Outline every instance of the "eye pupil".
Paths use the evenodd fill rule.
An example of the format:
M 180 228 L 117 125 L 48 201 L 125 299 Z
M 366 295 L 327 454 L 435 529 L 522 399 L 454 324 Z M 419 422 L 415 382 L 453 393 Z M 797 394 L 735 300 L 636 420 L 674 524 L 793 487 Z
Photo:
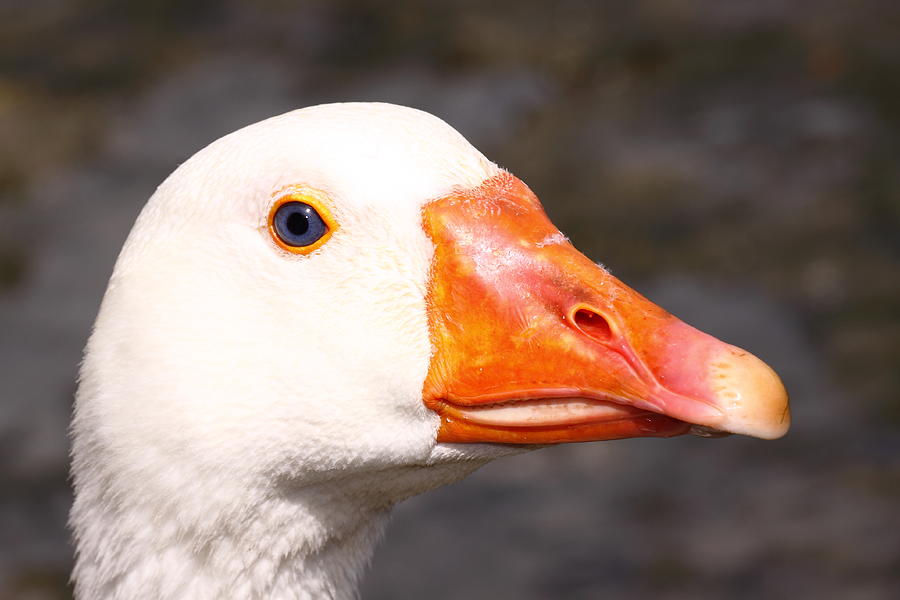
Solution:
M 298 201 L 289 201 L 277 207 L 272 217 L 272 227 L 280 242 L 292 248 L 303 248 L 312 245 L 328 233 L 329 227 L 314 206 Z
M 289 232 L 295 236 L 301 236 L 309 230 L 309 221 L 306 214 L 301 211 L 291 212 L 286 221 L 286 227 Z

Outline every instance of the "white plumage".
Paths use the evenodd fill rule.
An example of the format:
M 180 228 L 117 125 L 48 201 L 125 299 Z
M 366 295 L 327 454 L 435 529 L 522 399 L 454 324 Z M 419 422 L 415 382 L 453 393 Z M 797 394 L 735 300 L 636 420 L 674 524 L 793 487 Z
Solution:
M 473 187 L 500 170 L 441 120 L 416 110 L 383 104 L 335 104 L 303 109 L 261 122 L 222 138 L 187 161 L 162 184 L 141 213 L 116 264 L 83 363 L 72 430 L 76 499 L 71 518 L 77 544 L 76 593 L 81 598 L 289 598 L 350 596 L 393 502 L 463 476 L 500 450 L 490 446 L 452 447 L 435 443 L 438 417 L 422 406 L 422 386 L 431 353 L 424 304 L 432 248 L 421 227 L 422 203 L 458 187 Z M 326 246 L 310 260 L 277 252 L 264 223 L 273 192 L 299 181 L 329 193 L 340 228 Z

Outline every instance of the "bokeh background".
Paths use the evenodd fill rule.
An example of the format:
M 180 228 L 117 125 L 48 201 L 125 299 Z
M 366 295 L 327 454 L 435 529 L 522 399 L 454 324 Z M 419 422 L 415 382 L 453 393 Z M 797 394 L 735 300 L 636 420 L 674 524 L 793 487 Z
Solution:
M 66 430 L 79 356 L 118 250 L 141 206 L 168 172 L 209 142 L 241 126 L 296 107 L 331 101 L 379 99 L 419 107 L 443 117 L 490 157 L 526 180 L 577 246 L 633 286 L 693 324 L 763 357 L 782 374 L 793 397 L 795 428 L 777 443 L 738 438 L 642 440 L 560 447 L 497 462 L 460 483 L 401 504 L 364 585 L 364 598 L 900 598 L 900 7 L 895 0 L 530 2 L 214 1 L 1 0 L 0 17 L 0 598 L 66 598 L 71 554 L 65 524 L 68 505 Z

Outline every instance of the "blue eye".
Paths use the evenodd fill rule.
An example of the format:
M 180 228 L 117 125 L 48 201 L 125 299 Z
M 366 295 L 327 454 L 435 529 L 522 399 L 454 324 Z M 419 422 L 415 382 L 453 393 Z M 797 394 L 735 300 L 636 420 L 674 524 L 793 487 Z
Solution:
M 272 226 L 279 239 L 283 244 L 295 248 L 302 248 L 313 245 L 329 232 L 329 227 L 315 208 L 303 202 L 292 201 L 285 203 L 278 207 L 272 218 Z

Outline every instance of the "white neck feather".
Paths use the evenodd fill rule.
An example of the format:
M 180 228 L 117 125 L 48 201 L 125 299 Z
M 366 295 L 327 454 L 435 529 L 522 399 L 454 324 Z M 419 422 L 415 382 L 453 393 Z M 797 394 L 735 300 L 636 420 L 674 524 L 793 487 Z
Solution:
M 154 506 L 111 496 L 101 485 L 82 486 L 73 511 L 73 521 L 77 522 L 78 562 L 74 575 L 77 597 L 101 600 L 144 598 L 191 598 L 197 600 L 231 598 L 261 599 L 354 598 L 360 579 L 385 528 L 391 508 L 398 500 L 463 477 L 481 465 L 482 460 L 425 467 L 396 467 L 347 479 L 335 479 L 305 486 L 282 481 L 254 505 L 234 503 L 235 512 L 197 518 L 173 512 L 176 508 Z

